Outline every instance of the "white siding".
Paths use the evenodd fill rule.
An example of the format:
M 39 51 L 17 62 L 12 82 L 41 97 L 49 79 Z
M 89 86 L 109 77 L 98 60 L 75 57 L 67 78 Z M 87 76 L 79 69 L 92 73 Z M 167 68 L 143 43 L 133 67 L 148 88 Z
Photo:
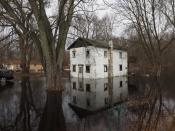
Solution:
M 95 111 L 109 106 L 110 101 L 107 102 L 109 103 L 105 103 L 105 99 L 108 99 L 108 101 L 111 95 L 112 95 L 112 103 L 115 104 L 122 101 L 126 100 L 128 95 L 128 90 L 127 77 L 115 77 L 113 81 L 113 87 L 112 92 L 114 93 L 110 94 L 109 92 L 109 88 L 106 89 L 108 90 L 104 90 L 104 84 L 108 82 L 108 80 L 107 78 L 103 79 L 93 79 L 95 80 L 89 79 L 85 79 L 81 80 L 77 78 L 71 78 L 71 104 L 80 108 L 85 109 L 91 111 Z M 86 89 L 86 84 L 90 84 L 91 90 L 89 93 Z M 79 90 L 79 82 L 82 82 L 83 84 L 83 90 Z M 76 89 L 73 89 L 73 82 L 77 83 L 76 84 Z M 87 104 L 87 100 L 89 101 L 90 105 L 89 107 Z M 120 83 L 122 80 L 122 87 L 120 87 Z M 76 99 L 76 102 L 73 100 Z
M 107 65 L 108 67 L 108 55 L 105 59 L 104 55 L 104 51 L 108 51 L 108 49 L 106 48 L 99 48 L 91 46 L 87 46 L 89 47 L 83 47 L 70 49 L 70 65 L 71 77 L 75 77 L 92 78 L 104 78 L 108 77 L 108 72 L 104 72 L 104 65 Z M 120 76 L 127 75 L 127 52 L 118 50 L 113 50 L 113 75 L 116 76 Z M 78 65 L 83 65 L 83 74 L 79 74 L 78 71 Z M 86 65 L 90 65 L 90 73 L 86 73 L 86 69 L 85 71 Z M 86 50 L 89 50 L 90 52 L 90 57 L 88 58 L 86 58 Z M 73 58 L 72 51 L 76 51 L 76 54 L 75 58 Z M 73 65 L 76 65 L 76 72 L 73 72 Z M 122 71 L 119 70 L 119 65 L 121 64 L 122 66 Z M 119 53 L 120 52 L 122 52 L 122 58 L 120 58 Z

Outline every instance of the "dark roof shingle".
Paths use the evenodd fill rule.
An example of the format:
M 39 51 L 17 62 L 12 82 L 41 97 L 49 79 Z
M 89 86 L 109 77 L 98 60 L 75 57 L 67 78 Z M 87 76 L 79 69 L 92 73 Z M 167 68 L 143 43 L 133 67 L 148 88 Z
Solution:
M 109 46 L 108 42 L 104 41 L 101 41 L 89 39 L 79 37 L 79 38 L 72 43 L 67 49 L 70 50 L 72 48 L 84 47 L 91 46 L 103 48 L 109 48 Z M 127 50 L 122 47 L 116 44 L 114 44 L 113 47 L 114 49 L 123 50 Z

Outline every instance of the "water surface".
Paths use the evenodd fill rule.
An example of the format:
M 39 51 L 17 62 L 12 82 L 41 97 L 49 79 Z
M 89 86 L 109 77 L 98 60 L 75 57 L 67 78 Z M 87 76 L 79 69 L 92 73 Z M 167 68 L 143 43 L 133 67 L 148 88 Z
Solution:
M 65 131 L 130 131 L 139 131 L 143 130 L 152 131 L 156 130 L 161 131 L 171 131 L 175 130 L 174 125 L 175 121 L 174 117 L 175 101 L 174 93 L 175 93 L 173 81 L 167 78 L 164 79 L 158 82 L 154 79 L 135 77 L 129 79 L 126 77 L 117 77 L 113 78 L 113 83 L 111 88 L 108 84 L 108 79 L 83 79 L 71 78 L 71 81 L 67 78 L 63 78 L 65 89 L 61 95 L 59 92 L 49 92 L 46 90 L 44 77 L 25 77 L 18 81 L 14 81 L 14 83 L 8 83 L 0 86 L 0 131 L 56 131 L 60 130 Z

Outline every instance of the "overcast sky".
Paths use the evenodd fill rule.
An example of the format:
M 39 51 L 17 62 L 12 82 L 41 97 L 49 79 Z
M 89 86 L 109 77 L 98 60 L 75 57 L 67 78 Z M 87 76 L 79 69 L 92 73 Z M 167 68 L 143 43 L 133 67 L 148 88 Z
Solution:
M 113 10 L 106 5 L 103 1 L 104 0 L 97 0 L 97 4 L 98 4 L 97 8 L 101 10 L 97 10 L 96 13 L 99 18 L 101 18 L 106 15 L 113 16 L 115 15 L 115 22 L 113 34 L 115 36 L 122 36 L 124 35 L 123 31 L 124 33 L 125 26 L 121 20 L 120 16 L 115 14 L 114 11 L 115 10 Z M 51 5 L 50 7 L 52 8 L 47 9 L 47 14 L 50 15 L 54 13 L 56 13 L 57 9 L 56 2 L 57 4 L 57 0 L 51 0 L 52 2 L 51 1 Z M 106 0 L 109 2 L 114 1 L 112 0 Z

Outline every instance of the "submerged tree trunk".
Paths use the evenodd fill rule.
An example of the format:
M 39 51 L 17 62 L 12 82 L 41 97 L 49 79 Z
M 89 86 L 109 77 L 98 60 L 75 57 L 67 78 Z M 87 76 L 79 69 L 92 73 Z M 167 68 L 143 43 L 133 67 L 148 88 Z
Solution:
M 48 91 L 47 94 L 47 98 L 45 108 L 41 118 L 38 131 L 66 131 L 66 127 L 65 120 L 62 107 L 62 93 L 58 91 L 59 92 Z

